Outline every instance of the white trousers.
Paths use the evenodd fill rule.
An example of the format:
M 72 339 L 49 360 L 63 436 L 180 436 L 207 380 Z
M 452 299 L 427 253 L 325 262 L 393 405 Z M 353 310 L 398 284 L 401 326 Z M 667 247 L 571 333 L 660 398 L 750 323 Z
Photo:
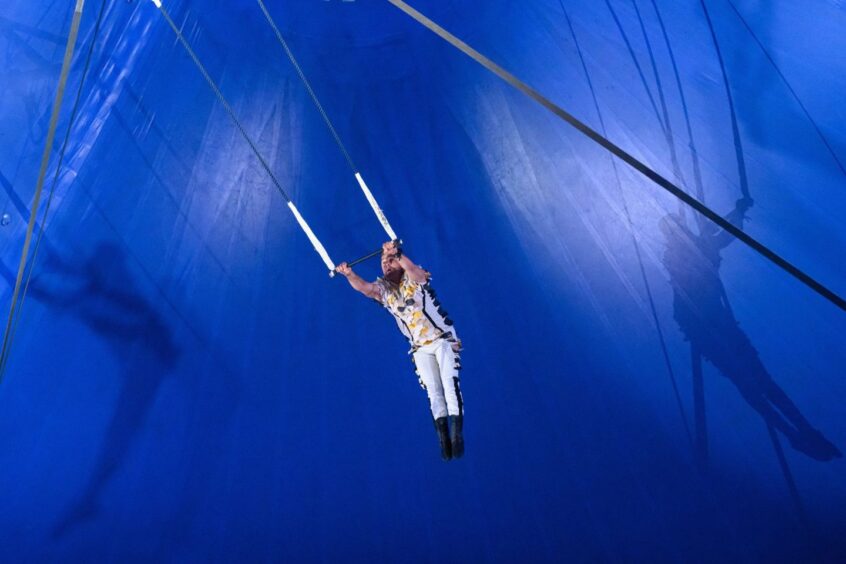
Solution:
M 460 358 L 459 353 L 453 350 L 451 343 L 442 338 L 430 344 L 423 346 L 413 353 L 413 359 L 420 382 L 427 392 L 433 417 L 437 419 L 449 415 L 463 415 L 463 404 L 459 382 Z

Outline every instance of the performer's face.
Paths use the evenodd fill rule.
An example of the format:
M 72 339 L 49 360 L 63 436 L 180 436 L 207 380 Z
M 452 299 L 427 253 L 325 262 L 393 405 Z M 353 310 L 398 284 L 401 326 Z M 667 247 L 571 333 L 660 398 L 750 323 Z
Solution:
M 398 282 L 401 278 L 403 270 L 396 257 L 387 257 L 383 256 L 381 263 L 384 278 L 393 282 Z

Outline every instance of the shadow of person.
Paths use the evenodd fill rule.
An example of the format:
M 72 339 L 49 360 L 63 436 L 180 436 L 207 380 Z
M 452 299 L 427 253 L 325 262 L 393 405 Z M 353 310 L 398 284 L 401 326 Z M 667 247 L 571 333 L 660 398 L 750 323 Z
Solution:
M 58 537 L 97 515 L 100 493 L 126 459 L 151 408 L 164 377 L 174 369 L 180 354 L 169 326 L 153 304 L 145 298 L 135 282 L 127 264 L 125 252 L 117 245 L 106 242 L 98 245 L 90 256 L 80 263 L 67 262 L 53 252 L 48 251 L 44 269 L 29 284 L 28 295 L 46 305 L 73 316 L 82 322 L 108 346 L 120 365 L 121 377 L 117 400 L 105 433 L 97 460 L 79 498 L 53 531 L 54 537 Z M 4 266 L 3 274 L 10 283 L 15 284 L 11 273 Z
M 713 224 L 704 224 L 698 235 L 689 229 L 683 216 L 670 213 L 660 221 L 660 227 L 666 240 L 663 262 L 669 274 L 673 293 L 674 317 L 690 346 L 695 364 L 698 357 L 707 359 L 725 376 L 731 380 L 748 404 L 757 411 L 768 425 L 781 432 L 795 449 L 817 460 L 826 461 L 842 456 L 839 450 L 811 425 L 794 403 L 773 379 L 766 369 L 747 335 L 743 332 L 735 318 L 719 274 L 722 250 L 735 239 L 732 235 Z M 751 199 L 740 199 L 734 210 L 724 217 L 738 227 L 742 227 L 745 212 L 752 204 Z

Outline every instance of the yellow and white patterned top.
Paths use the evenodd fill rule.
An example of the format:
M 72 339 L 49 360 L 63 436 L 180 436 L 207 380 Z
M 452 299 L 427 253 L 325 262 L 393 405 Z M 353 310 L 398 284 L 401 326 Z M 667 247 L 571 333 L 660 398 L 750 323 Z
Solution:
M 381 294 L 381 303 L 394 317 L 400 330 L 410 342 L 413 350 L 431 343 L 439 339 L 444 338 L 453 343 L 455 348 L 460 348 L 460 342 L 456 336 L 452 321 L 441 306 L 434 291 L 431 287 L 428 272 L 426 282 L 422 283 L 412 280 L 405 272 L 398 285 L 381 278 L 377 279 Z

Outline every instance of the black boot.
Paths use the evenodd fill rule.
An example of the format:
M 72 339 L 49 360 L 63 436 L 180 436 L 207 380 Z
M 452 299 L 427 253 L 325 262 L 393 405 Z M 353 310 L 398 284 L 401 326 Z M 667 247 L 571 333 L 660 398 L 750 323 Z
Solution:
M 448 422 L 446 417 L 442 417 L 434 420 L 435 428 L 438 434 L 441 450 L 441 455 L 443 460 L 447 461 L 452 458 L 452 451 L 449 434 Z
M 449 416 L 450 424 L 450 439 L 452 450 L 452 454 L 454 458 L 460 458 L 464 453 L 464 442 L 462 433 L 463 421 L 463 415 L 458 415 L 456 416 Z

